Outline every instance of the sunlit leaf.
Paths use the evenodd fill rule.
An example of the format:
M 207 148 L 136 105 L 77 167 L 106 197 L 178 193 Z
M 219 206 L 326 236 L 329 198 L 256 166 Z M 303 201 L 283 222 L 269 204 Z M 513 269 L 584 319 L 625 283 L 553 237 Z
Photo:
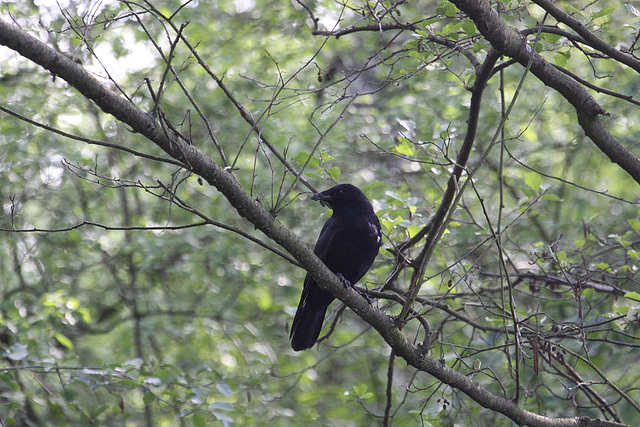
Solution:
M 73 349 L 74 346 L 72 341 L 67 337 L 64 335 L 60 333 L 56 333 L 54 336 L 59 343 L 68 349 Z
M 606 6 L 601 9 L 601 10 L 597 12 L 592 15 L 592 19 L 597 19 L 605 16 L 611 14 L 615 9 L 616 11 L 616 7 L 612 6 Z
M 636 292 L 626 292 L 624 296 L 629 299 L 639 302 L 640 302 L 640 293 Z
M 542 185 L 544 181 L 541 175 L 534 172 L 528 172 L 525 176 L 525 182 L 528 187 L 535 191 L 539 190 Z

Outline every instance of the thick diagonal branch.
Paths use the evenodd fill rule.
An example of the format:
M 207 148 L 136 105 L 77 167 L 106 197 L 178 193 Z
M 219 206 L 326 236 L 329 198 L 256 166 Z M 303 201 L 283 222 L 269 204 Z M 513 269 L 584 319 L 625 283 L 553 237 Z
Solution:
M 551 87 L 560 93 L 576 110 L 578 121 L 585 133 L 610 160 L 618 165 L 640 184 L 640 159 L 616 140 L 601 122 L 599 116 L 606 113 L 603 109 L 581 84 L 555 68 L 542 57 L 530 48 L 522 36 L 505 22 L 491 6 L 488 0 L 451 0 L 457 7 L 471 18 L 480 32 L 491 44 L 497 50 L 504 55 L 514 59 L 524 66 L 530 64 L 530 71 L 546 85 Z
M 564 12 L 558 7 L 548 0 L 534 0 L 532 1 L 550 14 L 558 21 L 567 25 L 583 38 L 586 43 L 590 46 L 609 56 L 617 61 L 629 66 L 640 74 L 640 60 L 631 55 L 616 49 L 599 38 L 586 27 L 583 23 Z

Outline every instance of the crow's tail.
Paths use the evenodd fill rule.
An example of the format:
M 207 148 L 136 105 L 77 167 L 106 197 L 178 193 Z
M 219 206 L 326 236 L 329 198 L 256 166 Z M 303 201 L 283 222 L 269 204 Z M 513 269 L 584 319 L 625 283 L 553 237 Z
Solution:
M 320 334 L 327 306 L 319 307 L 311 307 L 309 303 L 304 305 L 302 301 L 297 310 L 291 329 L 290 337 L 293 350 L 298 351 L 310 348 L 313 346 Z

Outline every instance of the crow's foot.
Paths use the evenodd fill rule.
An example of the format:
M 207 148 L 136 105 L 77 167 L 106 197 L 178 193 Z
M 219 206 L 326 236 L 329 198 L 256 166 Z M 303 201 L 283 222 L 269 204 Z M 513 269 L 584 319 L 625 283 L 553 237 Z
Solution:
M 373 302 L 372 300 L 366 292 L 351 284 L 342 274 L 338 273 L 337 274 L 338 278 L 340 279 L 345 287 L 350 287 L 366 300 L 371 306 Z

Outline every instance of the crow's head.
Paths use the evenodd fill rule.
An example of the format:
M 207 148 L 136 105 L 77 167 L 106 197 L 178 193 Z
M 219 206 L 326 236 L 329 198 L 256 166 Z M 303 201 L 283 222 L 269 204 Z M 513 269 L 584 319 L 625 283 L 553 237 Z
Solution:
M 339 184 L 325 191 L 315 194 L 312 199 L 320 202 L 323 206 L 328 207 L 335 211 L 343 209 L 351 209 L 355 208 L 362 209 L 368 212 L 373 210 L 369 201 L 362 191 L 353 185 L 349 184 Z

